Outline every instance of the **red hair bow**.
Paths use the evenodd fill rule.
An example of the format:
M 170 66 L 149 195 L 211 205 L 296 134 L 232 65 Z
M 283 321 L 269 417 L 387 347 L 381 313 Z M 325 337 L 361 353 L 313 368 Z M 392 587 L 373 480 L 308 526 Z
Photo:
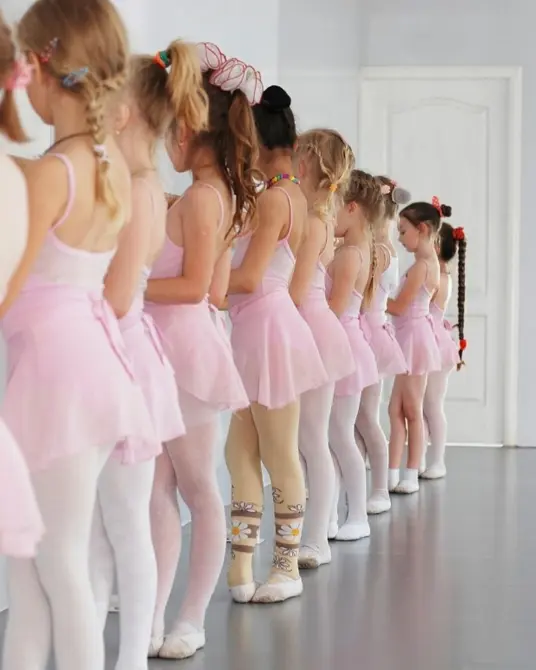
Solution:
M 455 240 L 460 241 L 465 239 L 465 235 L 464 228 L 462 227 L 458 227 L 453 230 L 453 236 Z
M 442 208 L 441 203 L 438 197 L 437 196 L 433 196 L 431 205 L 439 212 L 440 216 L 442 215 Z

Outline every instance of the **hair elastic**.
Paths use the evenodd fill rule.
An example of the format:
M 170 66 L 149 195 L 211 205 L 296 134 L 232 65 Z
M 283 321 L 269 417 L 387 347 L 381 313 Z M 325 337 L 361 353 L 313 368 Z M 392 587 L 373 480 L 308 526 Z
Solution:
M 110 160 L 108 152 L 106 145 L 102 144 L 95 144 L 93 147 L 93 151 L 98 160 L 99 163 L 104 164 L 109 164 Z
M 431 204 L 439 213 L 440 217 L 442 216 L 442 208 L 441 203 L 438 197 L 437 196 L 433 196 Z
M 457 241 L 461 241 L 465 239 L 465 232 L 463 227 L 458 227 L 454 229 L 453 230 L 453 238 Z
M 329 190 L 331 193 L 335 193 L 338 189 L 338 185 L 336 184 L 330 184 L 329 189 Z
M 164 50 L 165 51 L 159 51 L 154 57 L 153 61 L 165 70 L 171 66 L 171 59 L 168 51 Z
M 83 80 L 88 73 L 90 69 L 86 66 L 73 71 L 68 74 L 61 79 L 61 85 L 65 88 L 72 88 Z

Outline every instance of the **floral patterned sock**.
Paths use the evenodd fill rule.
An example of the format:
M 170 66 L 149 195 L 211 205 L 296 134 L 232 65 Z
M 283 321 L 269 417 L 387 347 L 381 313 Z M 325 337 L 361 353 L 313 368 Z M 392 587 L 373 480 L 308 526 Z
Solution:
M 262 507 L 251 502 L 233 500 L 232 504 L 230 533 L 231 545 L 231 562 L 228 574 L 228 583 L 230 587 L 249 584 L 254 581 L 253 576 L 252 560 L 257 542 L 262 514 Z
M 305 508 L 304 503 L 288 504 L 284 501 L 282 493 L 279 489 L 273 488 L 273 497 L 276 508 L 275 519 L 275 543 L 272 563 L 271 578 L 281 574 L 293 579 L 299 579 L 298 560 Z

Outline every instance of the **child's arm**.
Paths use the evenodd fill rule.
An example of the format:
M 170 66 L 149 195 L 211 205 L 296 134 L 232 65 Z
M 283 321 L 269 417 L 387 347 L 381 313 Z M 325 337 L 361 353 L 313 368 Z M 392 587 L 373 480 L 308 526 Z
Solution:
M 313 279 L 318 260 L 325 242 L 326 228 L 324 223 L 317 216 L 309 216 L 306 223 L 306 232 L 305 237 L 299 249 L 294 270 L 289 289 L 293 301 L 298 306 L 303 302 L 306 297 Z
M 168 227 L 183 226 L 184 259 L 182 276 L 149 280 L 145 295 L 147 301 L 163 304 L 195 304 L 201 302 L 209 291 L 215 266 L 217 249 L 217 228 L 220 215 L 220 204 L 215 194 L 207 193 L 208 189 L 193 185 L 180 205 L 168 211 Z
M 258 200 L 258 221 L 245 256 L 240 267 L 231 270 L 228 293 L 232 294 L 241 293 L 253 293 L 259 285 L 275 252 L 282 229 L 282 221 L 288 220 L 288 202 L 285 196 L 274 190 L 270 190 L 263 193 Z
M 134 300 L 139 284 L 141 272 L 150 250 L 151 234 L 155 214 L 153 200 L 149 185 L 143 180 L 138 178 L 132 180 L 132 200 L 131 219 L 121 232 L 117 251 L 112 261 L 105 279 L 104 295 L 118 318 L 124 317 L 130 309 Z
M 351 297 L 361 266 L 361 255 L 356 247 L 346 247 L 342 246 L 338 250 L 332 264 L 332 286 L 330 295 L 328 300 L 330 308 L 339 317 L 347 310 Z
M 407 274 L 406 279 L 398 296 L 393 299 L 388 299 L 387 306 L 387 312 L 394 316 L 402 316 L 407 310 L 412 301 L 416 298 L 417 294 L 424 284 L 427 273 L 427 266 L 425 262 L 421 260 L 416 262 L 410 269 Z

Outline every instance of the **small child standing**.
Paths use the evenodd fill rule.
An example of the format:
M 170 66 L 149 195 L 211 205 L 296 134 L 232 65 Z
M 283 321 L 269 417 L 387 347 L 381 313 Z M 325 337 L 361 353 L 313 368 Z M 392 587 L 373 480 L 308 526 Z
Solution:
M 445 450 L 447 431 L 447 423 L 444 408 L 449 376 L 455 367 L 459 370 L 463 364 L 463 352 L 467 346 L 464 336 L 465 298 L 465 271 L 466 241 L 464 228 L 453 228 L 449 223 L 442 223 L 436 247 L 440 270 L 440 281 L 439 288 L 430 306 L 430 313 L 434 321 L 442 362 L 441 370 L 429 373 L 423 405 L 425 425 L 428 431 L 430 443 L 426 456 L 429 464 L 420 475 L 424 479 L 438 479 L 446 476 L 445 459 Z M 459 343 L 458 348 L 451 334 L 452 326 L 443 318 L 452 293 L 452 278 L 449 265 L 457 253 L 458 257 L 458 321 Z

